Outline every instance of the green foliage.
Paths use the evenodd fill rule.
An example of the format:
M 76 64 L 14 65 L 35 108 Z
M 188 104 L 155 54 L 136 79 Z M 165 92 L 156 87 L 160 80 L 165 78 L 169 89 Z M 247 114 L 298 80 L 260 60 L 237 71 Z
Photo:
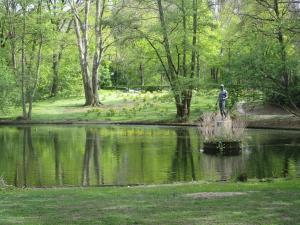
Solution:
M 176 0 L 172 1 L 162 0 L 167 33 L 172 62 L 172 66 L 169 68 L 164 46 L 165 40 L 156 1 L 106 1 L 110 6 L 106 8 L 103 21 L 103 59 L 99 71 L 99 82 L 101 87 L 109 87 L 130 88 L 153 92 L 171 87 L 173 96 L 169 98 L 174 102 L 175 96 L 182 100 L 191 90 L 206 91 L 217 87 L 223 81 L 229 92 L 228 104 L 231 109 L 241 99 L 248 101 L 263 99 L 287 107 L 299 107 L 300 81 L 299 10 L 294 4 L 283 1 L 277 1 L 279 7 L 269 7 L 254 0 L 250 0 L 246 3 L 237 1 L 222 1 L 217 7 L 207 1 L 197 1 L 197 11 L 198 9 L 196 43 L 193 47 L 193 1 Z M 74 26 L 67 27 L 72 14 L 67 10 L 69 1 L 55 1 L 57 5 L 42 2 L 39 14 L 38 1 L 30 1 L 25 3 L 33 9 L 27 10 L 23 18 L 21 10 L 7 12 L 4 2 L 0 2 L 0 41 L 1 61 L 0 76 L 1 93 L 0 100 L 2 110 L 13 103 L 19 106 L 21 94 L 21 68 L 20 64 L 22 41 L 22 21 L 26 16 L 26 31 L 24 35 L 26 59 L 29 63 L 40 33 L 43 38 L 42 59 L 35 100 L 47 99 L 51 94 L 54 82 L 57 86 L 57 92 L 54 96 L 60 97 L 83 96 L 82 78 Z M 28 63 L 25 69 L 26 73 L 24 84 L 27 98 L 34 87 L 36 60 L 32 64 Z M 94 21 L 90 17 L 89 50 L 94 50 L 95 38 L 93 29 Z M 58 75 L 56 82 L 53 67 L 53 61 L 56 54 L 60 55 Z M 12 72 L 12 63 L 13 42 L 17 51 L 17 71 Z M 192 75 L 192 54 L 194 50 L 197 57 L 196 74 Z M 175 77 L 171 83 L 167 76 L 170 68 L 174 69 Z M 270 0 L 263 0 L 271 6 L 276 3 Z M 89 58 L 89 66 L 91 66 L 93 58 Z M 94 11 L 94 1 L 90 7 Z M 10 31 L 13 26 L 15 33 Z M 129 101 L 124 97 L 124 103 Z M 184 67 L 184 54 L 186 62 Z
M 15 79 L 14 78 L 12 71 L 6 66 L 6 62 L 0 58 L 0 111 L 4 112 L 8 111 L 8 106 L 13 106 L 19 103 L 19 93 L 17 87 L 18 87 Z
M 100 87 L 108 87 L 112 86 L 111 76 L 110 65 L 110 61 L 104 61 L 101 66 L 100 69 Z
M 231 95 L 238 101 L 243 94 L 243 89 L 253 92 L 259 91 L 263 93 L 267 101 L 280 105 L 286 106 L 290 106 L 294 105 L 299 107 L 299 101 L 295 96 L 300 96 L 299 87 L 299 80 L 300 74 L 298 69 L 300 65 L 299 59 L 300 53 L 298 44 L 299 38 L 299 34 L 292 29 L 299 28 L 299 17 L 294 15 L 295 12 L 288 9 L 291 6 L 286 2 L 277 2 L 279 8 L 273 7 L 269 8 L 264 4 L 258 4 L 257 1 L 249 1 L 249 4 L 241 4 L 238 9 L 234 4 L 225 6 L 222 15 L 225 18 L 231 18 L 231 25 L 225 29 L 224 35 L 224 39 L 220 69 L 222 75 L 222 81 L 235 89 Z M 232 15 L 229 9 L 240 11 L 236 15 Z

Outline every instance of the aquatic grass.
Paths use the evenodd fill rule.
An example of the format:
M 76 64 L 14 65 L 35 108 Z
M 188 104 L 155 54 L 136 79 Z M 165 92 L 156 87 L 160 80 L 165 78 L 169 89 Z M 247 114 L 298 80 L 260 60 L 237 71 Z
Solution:
M 202 114 L 201 120 L 198 124 L 198 128 L 200 132 L 203 136 L 206 142 L 210 142 L 231 141 L 240 141 L 243 139 L 245 130 L 246 128 L 246 122 L 243 120 L 239 118 L 235 119 L 236 120 L 231 120 L 230 116 L 228 114 L 228 118 L 226 120 L 222 120 L 219 115 L 216 113 L 207 112 Z M 223 121 L 225 125 L 222 125 L 222 127 L 217 128 L 217 122 L 219 121 Z M 227 126 L 226 123 L 229 123 L 230 126 Z

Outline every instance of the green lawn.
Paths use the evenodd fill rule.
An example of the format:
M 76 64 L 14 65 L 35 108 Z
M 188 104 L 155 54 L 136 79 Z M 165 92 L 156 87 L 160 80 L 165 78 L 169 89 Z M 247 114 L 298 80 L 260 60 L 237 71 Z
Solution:
M 300 179 L 294 180 L 277 180 L 270 182 L 226 183 L 205 183 L 170 185 L 138 187 L 74 188 L 32 189 L 15 189 L 8 191 L 0 191 L 0 224 L 120 224 L 244 224 L 300 224 Z M 244 195 L 217 198 L 213 196 L 209 198 L 200 198 L 188 196 L 187 193 L 198 193 L 200 192 L 242 192 Z
M 83 107 L 84 101 L 84 97 L 78 97 L 62 99 L 52 99 L 36 102 L 33 104 L 33 114 L 32 119 L 42 121 L 54 121 L 68 120 L 91 121 L 95 120 L 100 121 L 142 121 L 147 122 L 170 121 L 174 121 L 176 116 L 176 109 L 173 97 L 167 92 L 128 93 L 120 91 L 108 91 L 102 90 L 100 93 L 100 99 L 103 105 L 97 108 Z M 209 93 L 199 92 L 194 92 L 191 110 L 191 115 L 190 120 L 193 121 L 197 119 L 201 114 L 201 112 L 211 109 L 213 107 L 216 100 L 217 93 L 214 90 Z M 21 115 L 21 109 L 11 109 L 7 115 L 1 115 L 0 118 L 11 119 L 15 119 Z

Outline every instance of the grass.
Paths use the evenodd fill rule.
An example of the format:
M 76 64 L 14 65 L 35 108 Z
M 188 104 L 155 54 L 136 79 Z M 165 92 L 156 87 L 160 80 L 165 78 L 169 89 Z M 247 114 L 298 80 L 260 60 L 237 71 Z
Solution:
M 33 111 L 32 120 L 39 121 L 61 121 L 68 120 L 91 121 L 142 121 L 146 122 L 169 121 L 174 121 L 176 116 L 176 109 L 173 97 L 168 92 L 140 93 L 127 93 L 120 91 L 110 91 L 102 90 L 100 93 L 100 99 L 103 105 L 97 108 L 83 107 L 84 101 L 84 97 L 77 97 L 62 99 L 50 99 L 33 103 Z M 199 118 L 202 112 L 212 108 L 216 100 L 217 93 L 204 94 L 203 92 L 195 92 L 193 98 L 190 121 L 193 121 Z M 13 120 L 21 115 L 21 109 L 11 109 L 7 115 L 1 115 L 1 119 L 8 119 Z
M 262 182 L 252 181 L 245 183 L 196 183 L 138 187 L 72 188 L 37 189 L 16 189 L 9 191 L 0 191 L 0 224 L 118 224 L 225 224 L 300 224 L 300 179 L 294 180 L 276 180 L 269 182 Z M 246 194 L 236 196 L 204 199 L 195 198 L 185 195 L 189 193 L 196 193 L 199 192 L 242 192 Z

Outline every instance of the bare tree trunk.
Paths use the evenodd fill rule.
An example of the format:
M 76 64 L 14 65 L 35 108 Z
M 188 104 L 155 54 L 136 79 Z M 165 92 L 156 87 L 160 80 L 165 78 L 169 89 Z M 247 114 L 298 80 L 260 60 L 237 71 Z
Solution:
M 90 0 L 86 0 L 85 3 L 84 18 L 84 22 L 81 21 L 78 13 L 74 5 L 71 4 L 73 15 L 75 27 L 75 31 L 77 39 L 77 44 L 79 52 L 79 57 L 81 69 L 85 98 L 86 102 L 85 101 L 85 105 L 91 105 L 92 101 L 92 91 L 91 82 L 89 76 L 88 54 L 88 20 L 90 4 Z
M 90 9 L 91 1 L 89 0 L 85 0 L 84 9 L 84 21 L 82 22 L 77 11 L 75 6 L 72 4 L 72 10 L 75 23 L 75 29 L 80 58 L 80 62 L 84 89 L 86 102 L 85 105 L 96 106 L 100 104 L 98 92 L 99 86 L 99 79 L 98 72 L 101 62 L 104 51 L 102 36 L 102 19 L 104 12 L 105 4 L 105 0 L 96 0 L 95 5 L 96 5 L 95 16 L 95 28 L 94 26 L 95 34 L 95 49 L 93 54 L 93 61 L 91 75 L 90 77 L 89 58 L 89 36 L 88 38 L 89 28 L 88 30 L 89 24 Z
M 104 12 L 105 6 L 105 0 L 96 0 L 96 7 L 95 22 L 95 26 L 94 28 L 95 32 L 95 36 L 96 48 L 94 53 L 93 64 L 92 76 L 93 94 L 93 101 L 94 99 L 93 105 L 97 106 L 100 104 L 98 92 L 99 86 L 99 78 L 98 73 L 99 67 L 101 64 L 102 58 L 104 51 L 102 36 L 102 20 Z
M 41 35 L 38 50 L 37 62 L 35 74 L 36 75 L 35 78 L 34 84 L 32 89 L 31 92 L 29 99 L 29 105 L 28 114 L 27 118 L 30 119 L 32 118 L 32 109 L 33 99 L 35 95 L 39 79 L 40 75 L 40 67 L 42 59 L 42 48 L 43 40 Z
M 52 84 L 51 88 L 50 97 L 55 97 L 57 95 L 58 91 L 58 85 L 59 69 L 60 54 L 61 55 L 60 53 L 54 53 L 53 56 L 52 69 L 53 73 Z

